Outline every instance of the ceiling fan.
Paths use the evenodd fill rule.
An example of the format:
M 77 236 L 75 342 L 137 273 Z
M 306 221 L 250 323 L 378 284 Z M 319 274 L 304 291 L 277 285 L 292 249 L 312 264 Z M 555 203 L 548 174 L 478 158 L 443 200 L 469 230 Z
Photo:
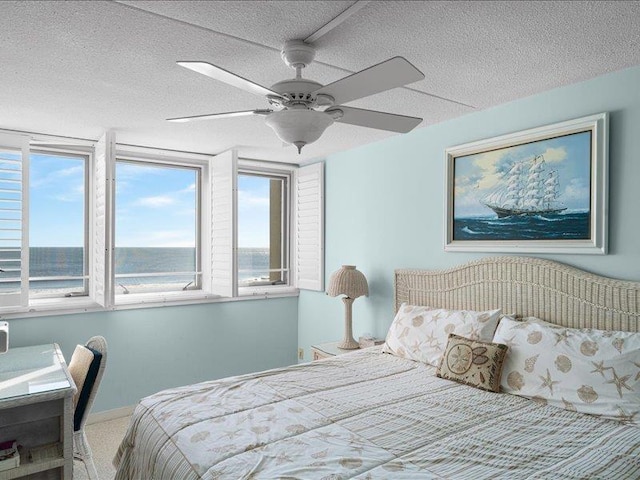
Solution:
M 421 122 L 422 118 L 413 117 L 344 106 L 348 102 L 424 79 L 424 74 L 402 57 L 397 56 L 324 86 L 312 80 L 302 78 L 300 71 L 311 63 L 315 55 L 315 47 L 301 40 L 290 40 L 285 43 L 281 55 L 285 63 L 296 70 L 296 78 L 278 82 L 267 88 L 210 63 L 199 61 L 177 61 L 178 65 L 254 94 L 264 96 L 273 109 L 261 109 L 172 118 L 166 120 L 176 122 L 256 115 L 264 115 L 266 123 L 284 143 L 296 145 L 299 154 L 304 146 L 318 140 L 325 130 L 335 122 L 343 123 L 402 133 L 408 133 Z

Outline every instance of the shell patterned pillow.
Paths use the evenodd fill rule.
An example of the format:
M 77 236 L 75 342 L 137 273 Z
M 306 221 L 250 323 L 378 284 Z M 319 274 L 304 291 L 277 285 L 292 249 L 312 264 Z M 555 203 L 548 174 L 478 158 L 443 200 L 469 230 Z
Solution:
M 415 306 L 402 303 L 389 329 L 382 352 L 432 365 L 437 367 L 446 347 L 450 333 L 454 333 L 472 340 L 491 342 L 500 317 L 500 309 L 486 311 L 435 309 L 424 306 Z
M 640 333 L 567 328 L 551 324 L 533 317 L 518 321 L 506 317 L 501 319 L 493 341 L 509 345 L 509 350 L 504 364 L 501 386 L 503 391 L 532 399 L 539 402 L 571 410 L 640 425 Z
M 492 392 L 499 392 L 502 368 L 505 356 L 508 349 L 506 345 L 470 340 L 454 334 L 450 334 L 447 346 L 436 372 L 436 376 Z

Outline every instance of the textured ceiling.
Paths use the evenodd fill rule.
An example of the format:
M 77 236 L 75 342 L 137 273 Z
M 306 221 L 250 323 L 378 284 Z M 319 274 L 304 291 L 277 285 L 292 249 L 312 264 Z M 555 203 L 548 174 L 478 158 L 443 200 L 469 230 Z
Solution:
M 383 139 L 396 134 L 343 124 L 332 125 L 318 141 L 305 147 L 300 157 L 292 147 L 285 148 L 260 116 L 177 124 L 166 123 L 165 118 L 268 107 L 265 100 L 177 66 L 176 60 L 204 60 L 267 86 L 294 74 L 280 59 L 279 50 L 285 40 L 307 37 L 352 5 L 353 1 L 126 1 L 1 2 L 0 9 L 2 84 L 0 91 L 0 128 L 95 139 L 108 127 L 116 130 L 118 142 L 213 154 L 237 146 L 242 156 L 290 162 L 303 161 Z M 314 43 L 318 49 L 316 60 L 302 75 L 325 84 L 399 54 L 425 72 L 425 80 L 353 102 L 351 106 L 422 117 L 424 126 L 602 74 L 640 64 L 640 1 L 544 2 L 431 2 L 371 1 Z

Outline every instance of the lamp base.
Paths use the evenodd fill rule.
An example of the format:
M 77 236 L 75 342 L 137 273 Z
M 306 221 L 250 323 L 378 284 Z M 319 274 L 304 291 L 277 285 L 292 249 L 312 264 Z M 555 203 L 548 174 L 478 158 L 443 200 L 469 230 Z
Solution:
M 336 346 L 341 349 L 348 350 L 358 349 L 360 348 L 359 343 L 352 338 L 350 339 L 345 339 L 340 343 Z
M 344 334 L 342 342 L 338 344 L 338 348 L 348 350 L 359 349 L 359 343 L 353 338 L 352 329 L 352 306 L 354 299 L 347 296 L 342 298 L 343 302 L 345 306 L 345 327 Z

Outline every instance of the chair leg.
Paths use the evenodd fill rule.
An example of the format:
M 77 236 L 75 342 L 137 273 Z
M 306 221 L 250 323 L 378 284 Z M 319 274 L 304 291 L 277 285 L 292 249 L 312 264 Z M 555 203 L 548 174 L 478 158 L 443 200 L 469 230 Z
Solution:
M 93 460 L 91 448 L 90 447 L 83 428 L 81 430 L 74 432 L 74 458 L 82 461 L 87 471 L 88 476 L 90 480 L 99 480 L 96 468 Z

